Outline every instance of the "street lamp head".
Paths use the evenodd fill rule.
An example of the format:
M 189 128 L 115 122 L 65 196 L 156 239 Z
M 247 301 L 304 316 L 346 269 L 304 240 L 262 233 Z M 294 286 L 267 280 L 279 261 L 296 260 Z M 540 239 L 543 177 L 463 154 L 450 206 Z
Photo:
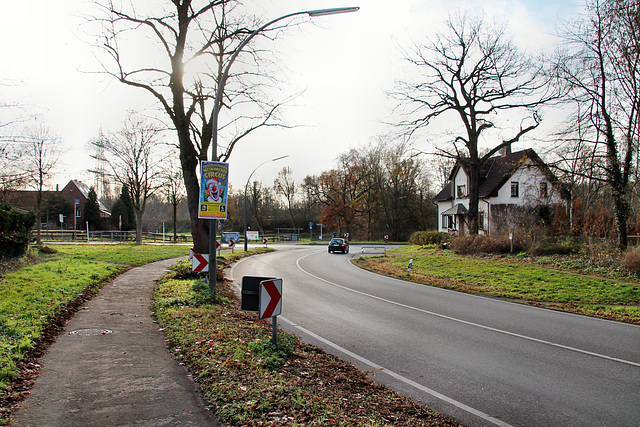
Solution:
M 306 12 L 309 16 L 314 17 L 330 15 L 345 13 L 355 12 L 359 10 L 359 7 L 345 7 L 341 8 L 335 8 L 315 10 L 310 11 Z
M 288 155 L 284 155 L 273 159 L 270 160 L 274 162 L 285 158 L 290 156 Z

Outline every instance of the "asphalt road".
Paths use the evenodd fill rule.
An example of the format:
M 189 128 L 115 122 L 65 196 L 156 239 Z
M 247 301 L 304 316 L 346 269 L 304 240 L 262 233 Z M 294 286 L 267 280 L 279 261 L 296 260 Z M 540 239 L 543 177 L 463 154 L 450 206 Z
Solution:
M 351 254 L 328 254 L 324 246 L 281 245 L 277 252 L 248 258 L 235 265 L 230 274 L 238 284 L 245 275 L 283 278 L 283 298 L 282 315 L 278 317 L 279 326 L 367 371 L 377 381 L 393 388 L 417 401 L 469 425 L 558 426 L 640 426 L 640 327 L 525 306 L 489 298 L 468 295 L 384 277 L 361 270 L 350 263 L 349 259 L 360 254 L 360 247 L 351 245 Z

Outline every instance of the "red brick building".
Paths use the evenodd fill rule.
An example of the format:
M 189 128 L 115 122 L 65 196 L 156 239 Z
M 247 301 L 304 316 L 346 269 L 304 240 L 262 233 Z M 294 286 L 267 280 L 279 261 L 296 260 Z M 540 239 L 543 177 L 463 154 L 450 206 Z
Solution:
M 75 216 L 65 217 L 64 223 L 66 229 L 82 228 L 82 221 L 85 205 L 87 201 L 90 188 L 88 185 L 78 180 L 71 180 L 61 191 L 43 191 L 42 196 L 43 205 L 47 199 L 55 194 L 59 194 L 71 202 L 74 207 Z M 37 204 L 37 191 L 5 191 L 4 198 L 7 202 L 23 210 L 31 210 L 35 211 Z M 110 213 L 99 201 L 100 213 L 101 218 L 110 218 Z M 55 220 L 55 223 L 45 225 L 50 228 L 60 228 L 60 222 Z

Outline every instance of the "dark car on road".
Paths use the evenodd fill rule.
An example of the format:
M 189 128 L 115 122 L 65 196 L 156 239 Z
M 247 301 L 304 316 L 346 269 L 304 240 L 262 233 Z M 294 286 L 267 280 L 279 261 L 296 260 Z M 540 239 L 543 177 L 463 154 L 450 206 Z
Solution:
M 349 244 L 345 239 L 339 238 L 333 238 L 330 242 L 328 247 L 328 251 L 329 253 L 334 252 L 340 252 L 345 253 L 345 254 L 349 252 Z

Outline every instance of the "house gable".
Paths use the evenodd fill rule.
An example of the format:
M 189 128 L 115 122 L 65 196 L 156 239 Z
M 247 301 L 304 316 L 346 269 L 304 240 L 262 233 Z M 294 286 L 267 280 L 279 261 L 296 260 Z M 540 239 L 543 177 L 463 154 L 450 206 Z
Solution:
M 480 218 L 481 228 L 485 218 L 490 220 L 491 205 L 517 205 L 521 206 L 547 204 L 554 204 L 562 198 L 566 198 L 567 193 L 554 175 L 532 148 L 491 158 L 482 166 L 479 193 L 480 200 L 484 202 L 478 206 Z M 459 189 L 467 183 L 467 176 L 462 167 L 456 163 L 449 176 L 450 182 L 432 199 L 438 206 L 438 216 L 452 216 L 451 211 L 459 218 L 442 218 L 439 227 L 440 231 L 446 231 L 444 224 L 456 224 L 464 222 L 465 216 L 462 207 L 468 209 L 468 197 Z M 492 227 L 487 222 L 487 229 Z M 460 207 L 456 208 L 459 203 Z
M 81 181 L 77 180 L 71 180 L 61 191 L 62 195 L 76 205 L 76 217 L 81 218 L 84 211 L 84 206 L 88 198 L 90 187 Z M 110 213 L 102 203 L 98 201 L 101 217 L 106 218 L 110 217 Z

